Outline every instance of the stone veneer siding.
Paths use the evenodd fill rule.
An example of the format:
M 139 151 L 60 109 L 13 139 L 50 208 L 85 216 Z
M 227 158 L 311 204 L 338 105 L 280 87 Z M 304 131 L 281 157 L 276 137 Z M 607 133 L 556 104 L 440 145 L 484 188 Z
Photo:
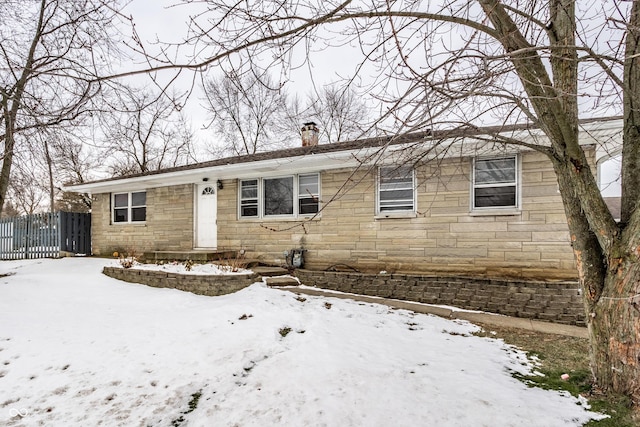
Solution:
M 172 273 L 148 270 L 143 270 L 132 268 L 128 269 L 117 267 L 104 267 L 103 274 L 113 278 L 125 281 L 131 283 L 138 283 L 159 288 L 171 288 L 191 292 L 195 294 L 210 296 L 215 296 L 229 294 L 242 289 L 261 279 L 256 273 L 246 274 L 222 275 L 203 275 Z
M 341 272 L 324 272 L 304 270 L 295 270 L 295 276 L 305 285 L 345 292 L 433 304 L 448 305 L 471 310 L 479 310 L 518 317 L 536 319 L 565 324 L 585 326 L 585 313 L 581 293 L 577 282 L 540 282 L 486 279 L 459 277 L 441 277 L 401 274 L 387 274 L 377 275 Z
M 511 212 L 470 212 L 472 158 L 448 159 L 419 166 L 416 171 L 417 213 L 411 217 L 380 218 L 375 216 L 376 196 L 376 169 L 356 171 L 349 169 L 320 171 L 322 211 L 318 217 L 308 220 L 301 218 L 238 219 L 238 180 L 244 176 L 223 180 L 224 188 L 218 191 L 218 249 L 229 250 L 245 249 L 247 258 L 277 265 L 285 264 L 283 251 L 301 247 L 305 249 L 305 268 L 323 271 L 334 265 L 346 265 L 362 272 L 375 273 L 382 271 L 486 277 L 515 278 L 533 280 L 575 280 L 577 276 L 567 224 L 552 165 L 543 154 L 523 151 L 520 155 L 521 209 Z M 111 224 L 110 194 L 95 194 L 92 212 L 93 252 L 97 255 L 109 255 L 113 252 L 178 251 L 192 250 L 194 246 L 194 184 L 147 188 L 147 221 L 143 224 Z
M 512 277 L 535 280 L 576 280 L 577 274 L 566 219 L 555 176 L 551 163 L 544 155 L 534 152 L 525 152 L 520 155 L 521 209 L 515 212 L 470 213 L 472 158 L 450 159 L 419 166 L 416 171 L 417 191 L 417 213 L 414 217 L 376 218 L 376 170 L 354 172 L 350 169 L 321 171 L 321 202 L 325 204 L 319 217 L 307 221 L 292 219 L 238 219 L 238 180 L 224 180 L 224 189 L 218 192 L 218 238 L 220 248 L 246 248 L 248 257 L 270 263 L 285 264 L 283 251 L 301 247 L 305 249 L 305 268 L 323 270 L 334 265 L 345 264 L 363 272 L 376 273 L 381 271 L 492 277 Z
M 176 251 L 192 250 L 194 229 L 193 221 L 194 191 L 192 184 L 152 188 L 139 188 L 134 191 L 146 190 L 146 222 L 137 224 L 111 223 L 111 193 L 95 194 L 93 198 L 92 215 L 92 250 L 95 255 L 110 255 L 114 252 L 141 254 L 145 252 L 158 250 L 165 251 L 171 250 Z

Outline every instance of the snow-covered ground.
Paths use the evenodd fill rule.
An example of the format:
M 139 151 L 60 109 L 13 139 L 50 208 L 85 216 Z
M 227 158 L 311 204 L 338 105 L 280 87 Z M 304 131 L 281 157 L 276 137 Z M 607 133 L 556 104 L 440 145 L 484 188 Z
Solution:
M 187 268 L 185 263 L 171 262 L 160 264 L 146 264 L 133 261 L 133 264 L 128 268 L 133 268 L 139 270 L 150 270 L 177 273 L 189 275 L 223 275 L 246 274 L 251 273 L 251 270 L 240 268 L 235 269 L 229 265 L 218 265 L 210 263 L 203 263 L 205 264 L 195 263 L 188 268 Z M 104 265 L 123 268 L 123 262 L 114 260 L 110 262 L 106 261 L 105 260 Z M 130 257 L 123 260 L 129 261 Z
M 0 273 L 15 273 L 0 279 L 0 425 L 7 426 L 499 426 L 578 426 L 595 416 L 569 395 L 528 387 L 512 377 L 511 371 L 526 372 L 531 368 L 523 354 L 498 340 L 470 336 L 476 326 L 355 301 L 297 295 L 256 284 L 232 295 L 209 297 L 121 282 L 100 274 L 102 266 L 113 261 L 71 258 L 58 260 L 0 261 Z

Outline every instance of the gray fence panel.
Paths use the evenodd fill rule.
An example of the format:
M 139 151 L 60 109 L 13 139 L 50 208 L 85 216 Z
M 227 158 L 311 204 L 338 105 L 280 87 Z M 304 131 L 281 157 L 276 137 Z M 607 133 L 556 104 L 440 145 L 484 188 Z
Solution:
M 90 214 L 81 213 L 56 212 L 30 215 L 20 217 L 0 219 L 0 259 L 6 260 L 15 259 L 24 259 L 54 257 L 59 257 L 61 251 L 91 255 Z
M 60 246 L 61 250 L 78 254 L 91 254 L 91 236 L 90 232 L 91 224 L 91 215 L 86 213 L 78 213 L 60 212 L 60 217 L 61 239 Z
M 13 253 L 14 243 L 14 218 L 6 218 L 1 220 L 0 221 L 0 247 L 2 251 L 2 254 L 10 254 Z M 11 259 L 7 256 L 2 259 Z

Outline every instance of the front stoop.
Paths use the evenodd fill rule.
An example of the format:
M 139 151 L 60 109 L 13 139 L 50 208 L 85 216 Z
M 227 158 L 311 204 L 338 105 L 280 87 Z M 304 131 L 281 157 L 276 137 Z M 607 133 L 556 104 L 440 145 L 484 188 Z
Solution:
M 289 271 L 284 268 L 279 267 L 267 266 L 255 266 L 250 268 L 253 272 L 263 277 L 268 277 L 283 276 L 289 274 Z
M 257 266 L 251 268 L 252 271 L 262 277 L 267 286 L 272 287 L 299 286 L 300 282 L 294 277 L 289 275 L 289 271 L 286 269 L 281 267 L 265 266 Z
M 145 261 L 151 263 L 157 263 L 162 261 L 166 262 L 175 261 L 185 261 L 189 260 L 199 262 L 204 262 L 224 260 L 233 260 L 237 258 L 237 252 L 232 250 L 223 250 L 203 251 L 194 250 L 192 251 L 155 251 L 145 252 L 143 255 Z
M 274 276 L 270 277 L 266 276 L 268 277 L 263 277 L 263 279 L 267 285 L 267 286 L 272 287 L 283 287 L 298 286 L 300 285 L 299 281 L 295 278 L 291 276 Z

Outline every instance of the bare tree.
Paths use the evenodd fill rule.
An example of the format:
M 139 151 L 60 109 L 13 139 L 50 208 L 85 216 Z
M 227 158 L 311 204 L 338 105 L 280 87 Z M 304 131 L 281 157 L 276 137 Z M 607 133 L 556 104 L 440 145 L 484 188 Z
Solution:
M 10 218 L 15 217 L 20 215 L 20 212 L 16 209 L 11 200 L 7 200 L 0 216 L 2 218 Z
M 20 214 L 29 215 L 42 211 L 48 196 L 45 174 L 36 166 L 31 158 L 17 163 L 18 167 L 15 168 L 8 191 L 8 198 L 13 203 L 11 203 Z
M 584 299 L 591 344 L 592 368 L 595 379 L 601 389 L 624 393 L 640 406 L 640 250 L 640 123 L 640 2 L 576 2 L 572 0 L 527 1 L 455 0 L 436 2 L 374 0 L 365 4 L 353 1 L 291 1 L 243 3 L 208 0 L 206 11 L 192 18 L 189 41 L 191 52 L 204 53 L 185 64 L 169 64 L 163 56 L 152 69 L 175 68 L 203 69 L 211 65 L 241 60 L 257 74 L 266 69 L 290 69 L 290 64 L 299 65 L 296 54 L 306 49 L 308 59 L 317 50 L 348 45 L 361 59 L 348 79 L 356 84 L 358 74 L 367 88 L 388 104 L 382 118 L 395 118 L 398 130 L 474 127 L 490 122 L 511 123 L 526 121 L 541 129 L 548 138 L 548 144 L 494 134 L 493 140 L 500 144 L 512 144 L 541 152 L 553 163 L 566 214 Z M 578 141 L 579 112 L 593 116 L 622 112 L 624 116 L 622 159 L 622 201 L 620 222 L 615 221 L 602 198 L 585 151 Z
M 47 198 L 38 197 L 40 205 L 32 208 L 41 211 L 47 208 L 52 212 L 59 208 L 58 200 L 62 197 L 70 204 L 77 199 L 76 205 L 81 206 L 83 212 L 91 207 L 90 198 L 86 195 L 71 194 L 65 195 L 62 189 L 64 184 L 75 183 L 81 183 L 89 180 L 93 171 L 98 170 L 101 165 L 98 150 L 88 146 L 83 142 L 86 138 L 83 131 L 87 130 L 88 124 L 75 120 L 71 123 L 53 126 L 33 128 L 20 134 L 19 138 L 25 140 L 20 143 L 21 150 L 16 150 L 14 156 L 16 163 L 10 185 L 9 198 L 22 198 L 28 195 L 16 195 L 15 188 L 20 188 L 23 193 L 29 184 L 34 189 L 38 188 L 38 193 L 45 191 Z M 20 207 L 25 205 L 25 201 L 13 204 Z M 30 175 L 31 183 L 23 178 Z
M 62 185 L 87 182 L 91 177 L 92 171 L 98 169 L 101 164 L 101 157 L 99 151 L 86 146 L 82 141 L 84 137 L 76 132 L 50 132 L 46 142 L 48 146 L 49 155 L 45 155 L 47 169 L 51 171 L 50 194 L 53 193 L 54 201 L 50 200 L 52 211 L 59 210 L 70 212 L 89 212 L 91 206 L 91 197 L 87 194 L 70 193 L 62 190 Z
M 91 108 L 91 102 L 105 83 L 99 84 L 96 79 L 119 54 L 112 41 L 117 40 L 115 26 L 120 19 L 120 0 L 80 0 L 71 2 L 59 0 L 30 0 L 23 2 L 1 2 L 0 8 L 3 24 L 0 28 L 0 93 L 2 158 L 2 166 L 0 170 L 0 206 L 4 206 L 16 151 L 25 140 L 19 136 L 25 132 L 73 121 Z
M 307 94 L 303 102 L 297 97 L 291 97 L 267 74 L 261 77 L 249 73 L 241 74 L 233 72 L 224 74 L 221 78 L 208 80 L 204 83 L 206 108 L 211 114 L 211 125 L 216 136 L 223 141 L 222 150 L 209 150 L 216 156 L 227 154 L 236 155 L 289 147 L 296 144 L 300 139 L 300 130 L 303 123 L 313 121 L 319 126 L 321 143 L 332 143 L 371 135 L 373 132 L 371 114 L 367 105 L 351 87 L 341 88 L 336 85 L 328 85 Z
M 193 135 L 189 125 L 172 98 L 168 97 L 165 92 L 155 93 L 147 89 L 124 88 L 115 94 L 116 98 L 109 110 L 101 113 L 101 118 L 105 139 L 106 155 L 113 160 L 109 167 L 114 175 L 123 175 L 135 173 L 142 173 L 163 168 L 181 165 L 194 160 Z
M 203 83 L 205 107 L 211 116 L 211 127 L 215 136 L 222 141 L 222 146 L 209 150 L 215 156 L 230 154 L 235 155 L 250 154 L 271 149 L 285 147 L 291 143 L 291 134 L 281 132 L 288 108 L 288 97 L 286 92 L 276 84 L 269 74 L 259 77 L 248 73 L 243 75 L 233 72 L 228 72 L 219 77 L 207 80 Z
M 372 124 L 372 113 L 363 98 L 350 86 L 341 88 L 337 84 L 323 86 L 319 91 L 307 94 L 307 106 L 305 116 L 310 117 L 318 124 L 320 133 L 320 140 L 327 143 L 333 143 L 371 136 L 375 133 Z M 304 121 L 310 120 L 306 117 Z

